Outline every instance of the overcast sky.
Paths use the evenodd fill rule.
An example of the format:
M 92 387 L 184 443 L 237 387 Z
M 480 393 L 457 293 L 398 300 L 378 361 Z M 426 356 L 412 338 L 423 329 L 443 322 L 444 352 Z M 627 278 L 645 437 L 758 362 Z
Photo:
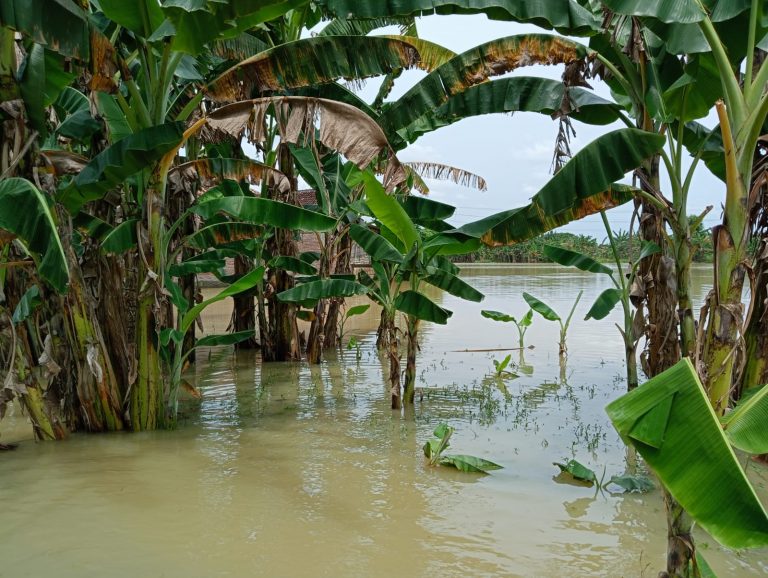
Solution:
M 450 164 L 480 175 L 486 179 L 489 191 L 481 192 L 440 181 L 427 181 L 431 189 L 430 198 L 457 206 L 452 223 L 458 225 L 525 204 L 549 180 L 553 149 L 559 124 L 546 115 L 530 113 L 516 113 L 484 116 L 469 118 L 420 137 L 416 142 L 398 155 L 402 161 L 429 161 Z M 543 31 L 533 26 L 493 21 L 479 16 L 432 16 L 420 18 L 417 25 L 420 37 L 440 44 L 458 53 L 489 40 L 511 35 Z M 712 176 L 701 162 L 696 172 L 689 201 L 689 213 L 700 213 L 706 205 L 714 205 L 714 209 L 705 221 L 705 226 L 711 226 L 720 220 L 720 207 L 724 197 L 724 185 Z M 573 154 L 602 133 L 625 126 L 619 123 L 603 127 L 592 127 L 573 120 L 576 136 L 570 143 Z M 562 228 L 575 233 L 591 235 L 601 240 L 606 236 L 599 216 L 593 216 Z M 398 80 L 388 100 L 395 100 L 426 74 L 421 71 L 405 71 Z M 613 230 L 628 228 L 632 209 L 630 203 L 608 213 Z M 534 66 L 521 69 L 513 74 L 560 78 L 562 66 Z M 369 102 L 374 98 L 379 82 L 371 80 L 360 94 Z M 610 98 L 608 91 L 598 80 L 592 84 L 601 96 Z M 712 126 L 711 117 L 701 122 Z M 587 39 L 574 39 L 586 44 Z

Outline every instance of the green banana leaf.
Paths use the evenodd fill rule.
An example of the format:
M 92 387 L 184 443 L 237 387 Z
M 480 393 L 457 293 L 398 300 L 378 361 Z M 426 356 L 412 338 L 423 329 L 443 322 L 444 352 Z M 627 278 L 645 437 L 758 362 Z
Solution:
M 573 477 L 574 479 L 592 484 L 597 482 L 597 477 L 594 471 L 581 463 L 574 459 L 572 459 L 564 463 L 554 462 L 552 463 L 560 469 L 561 473 L 566 473 Z
M 365 19 L 385 17 L 419 16 L 433 14 L 485 14 L 489 19 L 533 24 L 539 28 L 554 29 L 563 34 L 576 35 L 590 35 L 599 30 L 600 22 L 594 15 L 574 0 L 569 0 L 562 2 L 517 0 L 405 0 L 398 2 L 382 2 L 378 0 L 317 0 L 317 4 L 338 18 L 357 19 Z
M 242 221 L 254 224 L 314 232 L 328 231 L 335 227 L 336 221 L 331 217 L 293 205 L 258 197 L 243 197 L 227 197 L 212 199 L 195 205 L 190 210 L 205 219 L 209 219 L 218 213 L 224 213 Z
M 565 38 L 544 34 L 524 34 L 497 39 L 479 45 L 458 55 L 426 76 L 383 112 L 379 119 L 379 123 L 389 135 L 408 126 L 419 118 L 447 102 L 450 97 L 472 86 L 486 81 L 493 76 L 500 76 L 525 65 L 569 63 L 585 58 L 588 48 Z
M 138 219 L 128 219 L 115 227 L 102 239 L 101 246 L 102 251 L 109 253 L 120 254 L 129 250 L 137 245 L 137 234 L 136 230 Z
M 90 51 L 89 27 L 86 13 L 72 0 L 3 0 L 0 4 L 0 26 L 10 28 L 30 37 L 34 42 L 68 57 L 76 58 L 83 62 L 88 62 Z
M 368 206 L 376 218 L 402 242 L 406 250 L 410 250 L 413 246 L 421 241 L 419 234 L 413 222 L 408 216 L 404 208 L 399 204 L 395 198 L 387 194 L 384 188 L 370 172 L 365 171 L 360 174 L 365 186 L 366 200 Z
M 317 268 L 299 258 L 287 256 L 278 256 L 271 259 L 268 264 L 269 267 L 276 268 L 304 275 L 317 275 L 318 273 Z
M 374 261 L 387 261 L 397 263 L 402 263 L 403 256 L 388 240 L 367 228 L 356 224 L 350 226 L 349 234 L 351 239 L 357 243 Z
M 724 416 L 722 420 L 724 430 L 731 444 L 740 450 L 754 454 L 763 454 L 768 453 L 768 385 L 758 388 L 755 393 L 748 395 L 749 389 L 744 395 L 744 399 L 738 403 L 734 410 Z
M 466 118 L 487 114 L 518 112 L 532 112 L 549 115 L 559 114 L 563 106 L 565 86 L 561 81 L 536 77 L 518 76 L 489 81 L 450 95 L 444 104 L 436 108 L 429 108 L 420 116 L 404 127 L 397 127 L 397 132 L 389 135 L 394 147 L 400 149 L 404 144 L 414 142 L 418 137 Z M 616 103 L 606 100 L 583 88 L 570 87 L 568 93 L 570 104 L 569 116 L 586 124 L 605 125 L 617 120 L 621 109 Z
M 516 318 L 507 314 L 501 312 L 490 310 L 481 310 L 481 316 L 491 319 L 495 321 L 506 322 L 517 322 Z
M 417 196 L 410 195 L 399 200 L 409 218 L 416 223 L 423 221 L 435 221 L 444 220 L 452 217 L 456 209 L 452 206 L 448 204 Z
M 192 259 L 168 266 L 168 274 L 173 277 L 178 277 L 195 274 L 204 273 L 220 273 L 225 266 L 225 261 L 216 259 Z
M 664 136 L 635 129 L 620 129 L 600 136 L 575 154 L 571 160 L 535 195 L 534 199 L 547 215 L 553 215 L 570 208 L 571 204 L 570 194 L 563 194 L 562 190 L 575 191 L 580 198 L 588 197 L 611 186 L 613 182 L 622 178 L 627 172 L 636 168 L 646 159 L 661 149 L 665 142 Z
M 348 319 L 351 317 L 361 315 L 367 312 L 370 308 L 370 304 L 361 304 L 359 305 L 353 306 L 347 309 L 344 316 L 344 319 Z
M 664 143 L 664 136 L 633 129 L 620 129 L 599 137 L 578 152 L 533 198 L 529 205 L 502 212 L 468 224 L 447 233 L 457 236 L 480 238 L 487 246 L 507 245 L 530 239 L 552 229 L 588 215 L 617 206 L 631 199 L 635 188 L 610 182 L 623 177 L 626 172 L 640 165 L 642 161 L 660 149 Z
M 110 190 L 116 187 L 128 177 L 149 167 L 181 143 L 184 127 L 183 123 L 174 122 L 148 128 L 124 138 L 109 147 L 92 159 L 77 177 L 59 192 L 58 199 L 73 215 L 86 203 L 101 198 Z
M 368 36 L 316 36 L 301 39 L 276 46 L 240 62 L 209 83 L 206 89 L 207 95 L 220 102 L 230 102 L 252 98 L 265 93 L 325 83 L 344 78 L 362 79 L 389 73 L 395 70 L 413 68 L 422 65 L 417 48 L 402 39 Z
M 180 330 L 183 336 L 195 320 L 205 308 L 214 303 L 251 289 L 259 284 L 263 281 L 265 271 L 264 267 L 258 267 L 245 275 L 214 296 L 194 306 L 181 317 Z
M 541 315 L 546 319 L 552 321 L 561 321 L 560 316 L 551 308 L 546 304 L 535 297 L 523 291 L 523 298 L 533 310 Z
M 18 237 L 32 254 L 37 264 L 38 274 L 60 293 L 66 293 L 69 273 L 67 261 L 47 199 L 32 183 L 24 179 L 12 177 L 0 180 L 0 228 L 10 232 Z
M 582 271 L 612 275 L 613 271 L 611 268 L 599 262 L 584 254 L 556 246 L 546 245 L 543 248 L 544 255 L 555 263 L 565 266 L 573 266 Z
M 417 318 L 421 320 L 445 325 L 452 315 L 452 311 L 440 307 L 423 294 L 412 290 L 406 290 L 398 295 L 395 300 L 394 305 L 397 310 Z
M 261 238 L 264 234 L 264 226 L 246 222 L 238 222 L 224 221 L 207 224 L 185 238 L 184 242 L 188 246 L 200 250 L 206 250 L 224 245 L 230 246 L 234 243 L 241 241 Z
M 319 279 L 300 284 L 292 288 L 277 294 L 277 297 L 280 301 L 292 303 L 307 303 L 334 297 L 351 297 L 357 295 L 363 295 L 368 292 L 368 288 L 364 285 L 348 279 L 332 278 L 334 279 Z
M 638 189 L 629 186 L 614 183 L 607 189 L 583 198 L 574 190 L 549 191 L 569 200 L 569 208 L 555 215 L 547 215 L 540 205 L 537 196 L 529 205 L 498 213 L 473 222 L 468 223 L 457 229 L 445 233 L 460 238 L 474 238 L 489 246 L 509 245 L 528 240 L 556 228 L 589 215 L 621 205 L 631 200 Z
M 33 285 L 25 291 L 14 310 L 12 317 L 13 324 L 17 325 L 31 316 L 34 312 L 43 302 L 40 296 L 40 290 L 37 285 Z
M 172 34 L 172 49 L 194 55 L 202 54 L 209 43 L 216 40 L 239 37 L 244 31 L 262 27 L 265 22 L 282 17 L 295 9 L 299 9 L 308 4 L 309 0 L 231 0 L 224 2 L 202 2 L 198 0 L 173 0 L 173 2 L 164 2 L 162 9 L 168 20 L 164 23 Z M 154 37 L 162 37 L 155 31 Z
M 105 122 L 108 130 L 110 143 L 113 144 L 134 133 L 131 126 L 113 96 L 103 92 L 95 92 L 95 100 L 98 110 Z
M 768 546 L 768 515 L 745 475 L 723 431 L 691 362 L 686 358 L 668 370 L 606 406 L 608 415 L 625 442 L 635 447 L 672 495 L 695 521 L 724 546 L 737 549 Z
M 196 340 L 194 347 L 231 345 L 236 344 L 251 338 L 255 335 L 255 330 L 245 330 L 243 331 L 225 334 L 207 335 Z
M 600 320 L 606 317 L 621 300 L 622 296 L 622 292 L 616 288 L 610 288 L 603 291 L 597 298 L 585 317 L 585 320 L 593 319 Z
M 440 458 L 439 464 L 445 466 L 451 466 L 463 472 L 478 473 L 487 473 L 493 470 L 503 469 L 503 466 L 488 460 L 474 456 L 457 454 L 458 455 L 445 455 Z
M 436 272 L 425 277 L 425 281 L 455 296 L 474 302 L 481 302 L 485 296 L 480 292 L 458 277 L 448 272 L 444 271 L 438 269 Z

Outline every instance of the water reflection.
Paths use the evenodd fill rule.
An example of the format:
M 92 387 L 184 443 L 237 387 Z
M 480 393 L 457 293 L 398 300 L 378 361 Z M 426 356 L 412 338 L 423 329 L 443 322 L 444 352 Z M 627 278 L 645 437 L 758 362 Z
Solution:
M 601 277 L 542 266 L 511 268 L 478 268 L 467 272 L 471 282 L 488 296 L 481 306 L 436 293 L 433 297 L 455 313 L 448 327 L 423 325 L 418 377 L 423 399 L 405 416 L 390 411 L 386 385 L 387 362 L 374 349 L 377 310 L 350 319 L 345 331 L 361 341 L 360 359 L 354 349 L 328 354 L 322 365 L 260 363 L 254 352 L 203 351 L 190 379 L 200 391 L 201 399 L 184 399 L 179 431 L 137 435 L 77 436 L 65 444 L 22 444 L 18 451 L 0 456 L 0 499 L 4 505 L 0 536 L 1 575 L 75 577 L 104 575 L 185 577 L 261 575 L 266 576 L 562 576 L 622 576 L 654 575 L 663 564 L 665 540 L 664 516 L 658 492 L 642 495 L 613 494 L 553 482 L 553 462 L 573 458 L 598 471 L 634 471 L 637 461 L 625 450 L 602 408 L 624 390 L 623 346 L 611 320 L 584 322 L 584 313 L 604 286 Z M 561 364 L 557 349 L 557 325 L 536 318 L 525 339 L 533 348 L 515 353 L 517 379 L 489 379 L 493 360 L 510 352 L 462 350 L 516 348 L 517 336 L 504 324 L 480 317 L 480 309 L 523 311 L 522 291 L 532 292 L 559 310 L 582 288 L 586 294 L 571 323 L 568 364 Z M 420 448 L 441 420 L 457 427 L 450 451 L 488 457 L 506 468 L 482 477 L 427 466 Z M 710 544 L 706 556 L 720 576 L 766 576 L 766 551 L 736 555 L 722 550 L 700 533 L 699 539 Z M 765 500 L 768 469 L 755 463 L 748 470 Z M 705 289 L 698 276 L 694 283 L 699 300 Z M 216 318 L 206 320 L 206 328 L 218 327 Z M 3 440 L 11 440 L 3 421 Z M 222 324 L 229 313 L 222 303 Z

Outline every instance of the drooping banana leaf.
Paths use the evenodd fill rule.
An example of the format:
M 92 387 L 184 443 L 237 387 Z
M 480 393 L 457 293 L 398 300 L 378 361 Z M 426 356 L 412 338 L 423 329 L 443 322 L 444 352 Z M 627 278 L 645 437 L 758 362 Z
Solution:
M 211 98 L 220 102 L 231 102 L 252 98 L 265 93 L 330 82 L 342 78 L 362 79 L 388 73 L 397 69 L 406 69 L 420 66 L 421 61 L 416 48 L 402 39 L 365 36 L 315 36 L 301 39 L 276 46 L 242 61 L 219 76 L 207 86 L 206 91 Z
M 378 121 L 388 134 L 408 126 L 423 115 L 447 102 L 450 97 L 470 87 L 523 66 L 538 64 L 565 64 L 576 61 L 586 56 L 587 47 L 561 37 L 543 34 L 527 34 L 507 37 L 486 42 L 458 55 L 429 74 L 385 110 Z
M 406 213 L 414 223 L 444 220 L 452 217 L 455 211 L 455 207 L 448 204 L 416 196 L 410 195 L 399 200 Z
M 304 275 L 317 275 L 318 272 L 316 267 L 298 258 L 289 256 L 275 256 L 269 262 L 267 266 Z
M 14 177 L 0 180 L 0 227 L 19 237 L 35 259 L 40 276 L 60 293 L 66 292 L 69 275 L 67 261 L 47 199 L 32 183 L 24 179 Z
M 745 475 L 723 431 L 691 362 L 686 358 L 668 370 L 609 404 L 606 408 L 608 415 L 625 442 L 635 447 L 672 495 L 693 519 L 724 546 L 737 549 L 768 546 L 768 515 Z
M 201 227 L 193 233 L 185 238 L 184 243 L 190 247 L 200 250 L 206 250 L 214 247 L 227 246 L 240 241 L 245 241 L 253 239 L 258 239 L 264 237 L 264 226 L 246 222 L 220 221 L 222 222 L 213 222 Z
M 755 454 L 763 454 L 768 453 L 768 386 L 764 386 L 738 403 L 734 410 L 724 416 L 722 420 L 724 429 L 728 438 L 732 445 L 743 451 Z
M 408 0 L 400 2 L 383 2 L 379 0 L 318 0 L 317 4 L 339 18 L 360 19 L 386 17 L 419 16 L 433 14 L 447 15 L 452 14 L 485 14 L 489 19 L 533 24 L 540 28 L 555 29 L 562 34 L 579 35 L 590 35 L 599 30 L 600 22 L 594 15 L 577 2 L 570 0 L 563 2 L 532 2 L 528 0 L 484 0 L 480 2 L 473 0 Z
M 556 246 L 546 245 L 543 248 L 544 255 L 555 263 L 565 266 L 573 266 L 582 271 L 612 275 L 613 271 L 611 268 L 599 262 L 584 254 Z
M 484 178 L 481 176 L 461 168 L 441 163 L 421 161 L 423 162 L 407 162 L 403 163 L 405 168 L 414 178 L 414 188 L 423 194 L 428 194 L 429 190 L 423 180 L 424 179 L 446 180 L 456 184 L 481 191 L 487 191 L 487 184 Z
M 253 184 L 258 184 L 263 181 L 267 184 L 275 187 L 282 191 L 287 191 L 290 187 L 290 183 L 287 177 L 281 172 L 265 164 L 247 159 L 241 159 L 214 157 L 210 157 L 180 164 L 169 171 L 168 179 L 172 183 L 178 179 L 196 181 L 198 177 L 203 180 L 216 178 L 237 181 L 246 180 Z
M 397 149 L 427 133 L 452 124 L 460 120 L 478 115 L 518 112 L 532 112 L 549 115 L 568 112 L 569 116 L 586 124 L 605 125 L 619 119 L 620 106 L 596 95 L 592 92 L 578 87 L 571 87 L 568 93 L 570 101 L 564 102 L 565 86 L 562 82 L 545 78 L 521 76 L 491 80 L 450 95 L 444 104 L 436 108 L 429 108 L 405 127 L 395 127 L 396 133 L 389 133 L 390 140 Z
M 598 320 L 605 318 L 622 298 L 622 292 L 616 288 L 608 288 L 599 295 L 590 309 L 585 316 L 585 320 L 593 319 Z
M 85 12 L 72 0 L 3 0 L 0 4 L 0 26 L 10 28 L 30 37 L 34 42 L 60 54 L 88 62 L 90 49 L 88 20 Z
M 488 246 L 509 245 L 532 238 L 557 227 L 591 214 L 620 205 L 630 200 L 635 189 L 629 186 L 612 183 L 662 147 L 665 140 L 662 136 L 634 129 L 621 129 L 599 137 L 581 150 L 533 197 L 529 205 L 496 214 L 463 226 L 448 234 L 479 238 Z
M 102 239 L 101 248 L 103 252 L 120 254 L 132 248 L 137 246 L 137 232 L 136 230 L 138 219 L 128 219 L 115 227 Z
M 149 168 L 167 153 L 177 147 L 182 140 L 184 129 L 183 123 L 174 122 L 148 128 L 124 138 L 109 147 L 92 159 L 79 175 L 67 186 L 59 192 L 58 199 L 73 215 L 87 202 L 99 199 L 130 176 L 144 169 Z
M 251 338 L 255 335 L 255 330 L 245 330 L 243 331 L 225 334 L 207 335 L 196 340 L 194 347 L 231 345 L 236 344 Z
M 277 294 L 277 298 L 281 301 L 293 303 L 302 303 L 315 302 L 321 299 L 336 297 L 349 297 L 357 295 L 363 295 L 369 291 L 367 287 L 354 281 L 336 278 L 338 279 L 320 279 L 301 284 Z
M 225 197 L 212 199 L 192 206 L 191 211 L 199 215 L 204 219 L 208 219 L 219 213 L 223 213 L 242 221 L 258 225 L 266 225 L 283 228 L 315 232 L 330 231 L 336 224 L 335 220 L 325 215 L 290 204 L 259 197 Z
M 276 118 L 280 137 L 284 142 L 306 146 L 310 141 L 308 135 L 314 135 L 315 139 L 327 147 L 342 154 L 358 168 L 365 169 L 376 159 L 381 160 L 382 152 L 386 157 L 386 171 L 384 175 L 384 183 L 389 190 L 404 182 L 407 176 L 380 126 L 369 116 L 354 106 L 331 100 L 298 96 L 281 96 L 254 99 L 230 104 L 217 109 L 207 115 L 199 133 L 203 140 L 219 141 L 223 138 L 240 138 L 245 134 L 251 143 L 263 143 L 267 138 L 265 115 L 271 111 Z
M 22 296 L 16 306 L 12 315 L 12 322 L 17 325 L 30 317 L 39 306 L 44 302 L 40 296 L 40 288 L 35 284 L 28 288 Z
M 484 294 L 477 290 L 457 276 L 447 272 L 438 269 L 435 273 L 428 275 L 425 279 L 427 282 L 455 296 L 474 302 L 481 302 L 484 298 Z
M 265 271 L 264 267 L 258 267 L 245 275 L 214 296 L 196 305 L 187 311 L 182 317 L 180 325 L 180 330 L 183 336 L 195 320 L 205 308 L 214 303 L 251 289 L 263 281 Z
M 452 312 L 436 304 L 423 294 L 412 290 L 407 290 L 398 294 L 394 304 L 397 310 L 417 318 L 421 320 L 445 325 L 450 317 L 452 316 Z

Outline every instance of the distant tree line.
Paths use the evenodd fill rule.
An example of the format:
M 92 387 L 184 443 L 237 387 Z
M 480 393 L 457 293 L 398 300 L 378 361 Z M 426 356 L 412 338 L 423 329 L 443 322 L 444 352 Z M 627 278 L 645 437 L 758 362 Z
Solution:
M 589 235 L 579 235 L 567 232 L 550 232 L 539 237 L 509 246 L 495 247 L 482 246 L 478 251 L 454 257 L 452 261 L 462 263 L 542 263 L 551 262 L 544 254 L 543 249 L 544 245 L 552 245 L 583 253 L 599 261 L 612 261 L 613 257 L 607 237 L 601 241 Z M 713 254 L 711 231 L 700 226 L 691 237 L 696 248 L 693 260 L 700 263 L 711 263 Z M 614 239 L 622 261 L 630 261 L 639 255 L 639 237 L 635 234 L 631 235 L 625 230 L 614 231 Z

